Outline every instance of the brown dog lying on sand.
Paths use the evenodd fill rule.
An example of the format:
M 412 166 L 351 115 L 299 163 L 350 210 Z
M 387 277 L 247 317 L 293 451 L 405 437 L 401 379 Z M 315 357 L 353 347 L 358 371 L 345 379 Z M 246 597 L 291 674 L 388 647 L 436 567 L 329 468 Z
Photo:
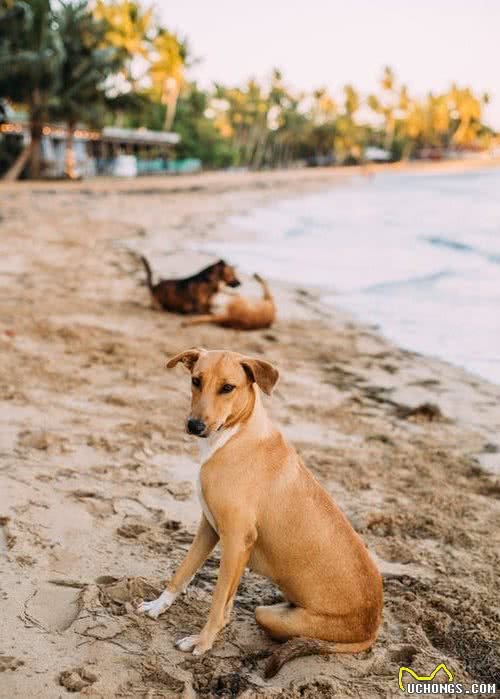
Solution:
M 364 544 L 345 516 L 305 466 L 295 450 L 271 422 L 262 403 L 261 392 L 270 394 L 278 379 L 278 371 L 271 363 L 232 352 L 189 349 L 172 358 L 166 366 L 171 369 L 180 362 L 191 372 L 192 393 L 191 412 L 186 424 L 188 432 L 200 438 L 200 468 L 198 492 L 203 513 L 197 534 L 184 560 L 159 598 L 150 602 L 143 602 L 137 610 L 155 618 L 167 610 L 200 568 L 219 541 L 221 552 L 221 561 L 210 612 L 203 630 L 176 642 L 180 650 L 200 655 L 210 650 L 219 631 L 228 623 L 238 585 L 246 566 L 271 579 L 282 589 L 287 601 L 280 604 L 256 607 L 256 620 L 273 638 L 282 641 L 292 639 L 273 655 L 265 674 L 272 677 L 287 660 L 307 654 L 354 653 L 366 650 L 375 642 L 381 621 L 383 598 L 381 577 Z
M 236 287 L 240 285 L 240 281 L 236 277 L 234 269 L 223 260 L 217 262 L 205 268 L 196 274 L 189 277 L 178 279 L 161 280 L 153 285 L 152 271 L 147 259 L 141 255 L 141 260 L 145 268 L 147 277 L 147 283 L 154 307 L 168 311 L 184 314 L 192 314 L 206 313 L 210 311 L 212 299 L 224 284 L 230 287 Z
M 202 315 L 182 322 L 182 326 L 201 324 L 207 323 L 242 330 L 252 330 L 269 328 L 276 319 L 276 310 L 274 299 L 266 282 L 258 274 L 254 274 L 254 278 L 260 283 L 264 294 L 260 300 L 251 300 L 238 295 L 227 304 L 223 312 L 216 314 Z

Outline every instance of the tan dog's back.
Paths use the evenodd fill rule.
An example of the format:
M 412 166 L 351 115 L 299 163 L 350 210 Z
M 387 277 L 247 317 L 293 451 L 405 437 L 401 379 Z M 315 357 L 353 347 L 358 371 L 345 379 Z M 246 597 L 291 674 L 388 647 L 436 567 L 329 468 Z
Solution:
M 224 327 L 230 327 L 235 329 L 246 330 L 261 329 L 270 327 L 275 319 L 275 307 L 273 301 L 269 300 L 251 300 L 240 296 L 230 301 L 225 308 L 224 314 L 218 324 Z

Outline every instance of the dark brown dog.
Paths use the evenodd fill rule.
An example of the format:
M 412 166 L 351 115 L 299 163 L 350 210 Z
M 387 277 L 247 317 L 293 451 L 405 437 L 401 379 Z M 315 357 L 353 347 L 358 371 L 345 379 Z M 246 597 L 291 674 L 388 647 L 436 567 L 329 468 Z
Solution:
M 232 287 L 236 287 L 240 285 L 233 268 L 225 262 L 221 260 L 205 268 L 196 274 L 186 278 L 161 280 L 154 285 L 151 268 L 146 258 L 141 256 L 147 274 L 147 283 L 151 296 L 153 305 L 159 309 L 184 314 L 192 314 L 209 313 L 213 296 L 218 292 L 221 286 L 226 285 Z

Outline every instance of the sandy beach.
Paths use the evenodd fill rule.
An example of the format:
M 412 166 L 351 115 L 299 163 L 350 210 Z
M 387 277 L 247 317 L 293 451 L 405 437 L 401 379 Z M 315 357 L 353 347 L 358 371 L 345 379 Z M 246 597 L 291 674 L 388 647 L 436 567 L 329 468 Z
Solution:
M 245 334 L 214 327 L 180 328 L 180 317 L 151 310 L 137 251 L 155 254 L 150 241 L 162 233 L 166 255 L 158 272 L 180 276 L 197 270 L 212 258 L 192 251 L 192 245 L 240 234 L 226 219 L 274 199 L 317 190 L 350 175 L 346 170 L 315 170 L 252 174 L 211 174 L 185 178 L 0 185 L 0 400 L 0 698 L 56 699 L 76 692 L 89 697 L 183 697 L 306 698 L 399 696 L 398 668 L 405 664 L 426 675 L 444 660 L 458 681 L 500 682 L 500 658 L 498 654 L 500 535 L 500 387 L 439 361 L 396 348 L 371 328 L 321 304 L 316 290 L 273 284 L 280 315 L 273 329 Z M 188 377 L 180 370 L 166 372 L 165 358 L 189 347 L 227 348 L 268 359 L 279 367 L 282 378 L 268 408 L 312 471 L 346 513 L 383 571 L 385 594 L 384 620 L 380 638 L 371 651 L 355 656 L 306 657 L 289 663 L 271 682 L 263 679 L 265 660 L 275 646 L 255 624 L 254 608 L 279 598 L 278 590 L 268 581 L 247 571 L 238 590 L 232 621 L 208 654 L 199 659 L 174 649 L 173 641 L 202 627 L 208 611 L 218 563 L 217 552 L 195 578 L 189 590 L 158 622 L 134 614 L 136 601 L 157 595 L 190 545 L 200 511 L 194 486 L 197 472 L 197 444 L 182 430 L 189 403 Z M 242 293 L 258 291 L 246 278 Z

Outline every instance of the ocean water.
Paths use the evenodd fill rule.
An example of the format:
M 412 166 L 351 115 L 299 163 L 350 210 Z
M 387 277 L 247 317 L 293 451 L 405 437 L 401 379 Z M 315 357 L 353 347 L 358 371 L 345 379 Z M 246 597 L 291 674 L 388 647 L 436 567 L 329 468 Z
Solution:
M 323 288 L 323 300 L 349 311 L 360 320 L 378 326 L 384 335 L 402 347 L 450 361 L 496 383 L 500 383 L 500 170 L 485 170 L 455 174 L 424 173 L 380 174 L 369 177 L 357 176 L 324 192 L 281 201 L 231 219 L 230 223 L 248 232 L 248 241 L 213 244 L 209 247 L 248 272 L 259 271 L 264 277 Z

